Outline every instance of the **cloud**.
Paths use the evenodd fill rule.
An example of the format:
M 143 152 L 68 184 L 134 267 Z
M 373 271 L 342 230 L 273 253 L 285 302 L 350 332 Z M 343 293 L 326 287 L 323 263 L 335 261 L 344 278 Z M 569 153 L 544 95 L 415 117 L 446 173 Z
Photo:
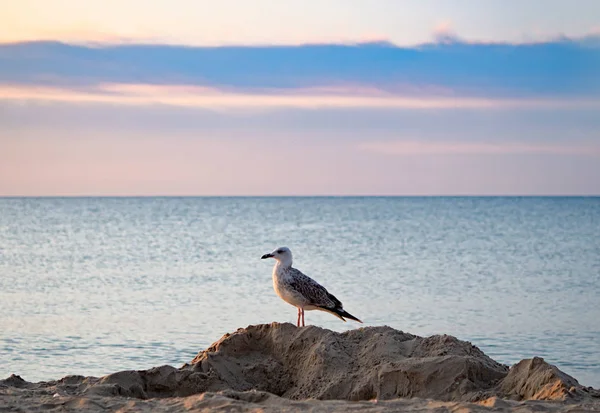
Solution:
M 439 44 L 460 42 L 460 39 L 456 33 L 453 29 L 451 21 L 445 20 L 438 23 L 434 28 L 433 33 L 435 42 Z
M 494 155 L 527 154 L 568 155 L 578 155 L 600 157 L 600 142 L 595 142 L 547 143 L 499 142 L 437 142 L 413 140 L 401 140 L 403 141 L 364 142 L 357 145 L 358 149 L 374 153 L 398 156 L 405 156 L 429 154 L 448 155 Z
M 111 136 L 115 134 L 159 134 L 195 136 L 208 134 L 216 137 L 236 136 L 240 139 L 250 135 L 263 136 L 267 139 L 281 139 L 286 142 L 292 139 L 342 140 L 346 142 L 380 141 L 415 140 L 437 142 L 523 142 L 536 143 L 545 142 L 566 144 L 573 142 L 599 141 L 600 121 L 597 108 L 575 109 L 534 107 L 502 108 L 495 110 L 482 110 L 470 108 L 455 108 L 426 110 L 411 108 L 317 107 L 294 107 L 278 106 L 265 109 L 249 108 L 217 110 L 214 105 L 206 108 L 156 104 L 134 105 L 115 105 L 111 103 L 94 103 L 34 101 L 24 100 L 0 101 L 0 124 L 5 134 L 26 132 L 34 136 L 46 136 L 49 132 L 72 133 L 83 136 L 93 131 L 102 135 Z
M 208 88 L 230 93 L 275 95 L 307 90 L 350 87 L 362 90 L 372 90 L 395 96 L 453 96 L 485 98 L 533 98 L 564 97 L 595 98 L 600 97 L 600 49 L 594 42 L 595 37 L 585 41 L 564 39 L 535 44 L 478 44 L 459 41 L 430 44 L 413 47 L 400 47 L 380 42 L 354 45 L 254 46 L 190 47 L 167 45 L 111 45 L 97 46 L 71 45 L 55 42 L 31 42 L 0 45 L 0 83 L 5 85 L 57 87 L 89 91 L 104 85 L 176 85 Z
M 115 105 L 111 103 L 82 103 L 26 101 L 0 101 L 0 195 L 7 195 L 312 195 L 410 194 L 415 195 L 451 194 L 600 194 L 600 164 L 598 157 L 600 118 L 594 109 L 531 108 L 484 110 L 470 108 L 438 110 L 340 107 L 301 108 L 275 107 L 265 110 L 216 111 L 212 108 L 153 105 Z M 273 185 L 273 177 L 285 173 L 286 185 Z
M 50 131 L 54 136 L 0 139 L 0 195 L 297 195 L 377 195 L 552 194 L 599 194 L 600 186 L 597 176 L 600 172 L 600 164 L 596 158 L 576 156 L 543 156 L 533 153 L 498 155 L 489 153 L 479 156 L 461 154 L 417 153 L 401 159 L 377 153 L 357 151 L 342 142 L 277 142 L 276 146 L 261 137 L 249 137 L 235 141 L 199 136 L 193 139 L 170 135 L 130 136 L 126 140 L 122 134 L 99 138 L 92 133 L 84 136 Z M 285 185 L 274 184 L 273 178 L 285 174 Z
M 457 97 L 433 94 L 437 89 L 432 87 L 427 94 L 427 88 L 423 88 L 424 94 L 420 96 L 408 87 L 406 96 L 359 86 L 299 88 L 295 89 L 269 89 L 245 93 L 235 90 L 223 90 L 203 86 L 181 85 L 131 84 L 101 84 L 93 87 L 72 89 L 65 87 L 26 85 L 0 85 L 1 100 L 24 101 L 36 100 L 49 102 L 98 103 L 129 105 L 139 105 L 160 104 L 179 107 L 223 109 L 248 108 L 323 108 L 327 107 L 350 108 L 440 109 L 474 109 L 557 108 L 600 109 L 600 99 L 570 97 L 561 99 L 535 97 L 519 98 Z

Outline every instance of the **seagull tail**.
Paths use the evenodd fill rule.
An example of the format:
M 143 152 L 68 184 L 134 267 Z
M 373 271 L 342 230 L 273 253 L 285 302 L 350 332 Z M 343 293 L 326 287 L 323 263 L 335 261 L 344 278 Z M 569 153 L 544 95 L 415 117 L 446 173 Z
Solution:
M 318 307 L 316 308 L 320 310 L 329 313 L 343 321 L 346 322 L 346 321 L 340 314 L 338 309 L 335 309 L 323 307 Z
M 364 323 L 361 320 L 342 309 L 339 309 L 338 312 L 339 315 L 346 318 L 356 321 L 360 323 Z
M 346 311 L 342 308 L 335 308 L 331 309 L 326 309 L 326 310 L 346 322 L 345 318 L 350 319 L 356 321 L 360 323 L 364 323 L 361 320 Z

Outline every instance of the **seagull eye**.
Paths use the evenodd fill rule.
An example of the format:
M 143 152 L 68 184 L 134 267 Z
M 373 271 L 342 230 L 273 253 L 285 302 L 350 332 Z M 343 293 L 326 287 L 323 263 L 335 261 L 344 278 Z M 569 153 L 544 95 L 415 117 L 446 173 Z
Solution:
M 277 250 L 276 253 L 281 254 L 283 253 L 283 250 Z

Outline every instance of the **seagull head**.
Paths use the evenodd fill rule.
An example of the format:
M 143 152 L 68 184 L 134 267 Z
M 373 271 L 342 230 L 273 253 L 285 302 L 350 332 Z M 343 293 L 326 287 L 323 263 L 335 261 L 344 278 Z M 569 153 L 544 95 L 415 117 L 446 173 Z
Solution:
M 291 265 L 292 259 L 292 254 L 290 249 L 286 247 L 279 247 L 272 252 L 262 255 L 261 259 L 273 258 L 283 264 L 287 264 Z

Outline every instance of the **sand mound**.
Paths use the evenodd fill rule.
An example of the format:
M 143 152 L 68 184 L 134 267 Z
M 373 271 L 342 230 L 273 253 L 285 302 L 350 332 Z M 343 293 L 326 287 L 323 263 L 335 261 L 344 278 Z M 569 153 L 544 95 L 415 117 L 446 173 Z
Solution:
M 133 397 L 153 409 L 179 408 L 183 409 L 212 408 L 219 404 L 261 409 L 272 407 L 287 408 L 298 407 L 335 411 L 358 405 L 339 402 L 377 400 L 377 405 L 398 408 L 402 410 L 433 408 L 431 400 L 438 400 L 435 408 L 454 410 L 457 402 L 476 410 L 484 408 L 512 409 L 517 403 L 528 400 L 561 401 L 565 403 L 592 403 L 596 408 L 600 392 L 580 386 L 576 380 L 539 358 L 524 360 L 510 368 L 489 358 L 475 346 L 450 336 L 442 335 L 423 338 L 387 327 L 370 327 L 338 333 L 313 326 L 298 328 L 290 324 L 273 324 L 248 327 L 226 335 L 181 368 L 162 366 L 147 370 L 118 372 L 101 378 L 69 376 L 54 382 L 32 384 L 14 375 L 0 382 L 0 394 L 10 395 L 14 398 L 32 392 L 40 397 L 53 397 L 52 403 L 68 397 L 68 403 L 85 407 L 90 403 L 104 404 L 104 408 L 116 407 L 115 396 Z M 316 400 L 338 400 L 325 403 Z M 301 405 L 291 400 L 303 400 Z M 408 405 L 407 398 L 414 402 Z
M 470 344 L 449 336 L 437 336 L 422 338 L 386 327 L 365 328 L 342 333 L 338 333 L 312 326 L 301 330 L 289 324 L 275 324 L 250 327 L 224 337 L 208 349 L 198 354 L 192 362 L 192 369 L 208 374 L 216 373 L 208 388 L 212 391 L 228 389 L 243 391 L 254 389 L 293 399 L 337 399 L 354 400 L 389 399 L 401 397 L 418 397 L 442 400 L 460 400 L 471 399 L 474 392 L 490 389 L 506 376 L 509 368 L 494 361 Z
M 508 375 L 503 379 L 500 385 L 499 393 L 504 396 L 519 400 L 566 400 L 570 398 L 576 398 L 587 395 L 599 396 L 599 393 L 590 388 L 585 388 L 579 385 L 577 380 L 561 371 L 556 367 L 545 362 L 542 358 L 535 357 L 532 359 L 523 360 L 511 368 Z

